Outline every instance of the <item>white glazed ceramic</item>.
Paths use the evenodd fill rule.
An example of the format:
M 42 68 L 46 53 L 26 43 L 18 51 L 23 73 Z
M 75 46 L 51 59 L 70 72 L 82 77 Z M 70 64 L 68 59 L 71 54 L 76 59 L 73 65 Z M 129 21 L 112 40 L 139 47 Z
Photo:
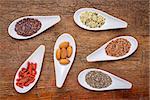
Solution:
M 62 33 L 61 37 L 60 35 L 56 42 L 54 48 L 54 59 L 55 71 L 56 81 L 56 85 L 59 89 L 60 88 L 62 87 L 68 73 L 71 67 L 75 57 L 76 50 L 76 46 L 74 38 L 69 34 L 64 33 L 63 35 Z M 70 63 L 66 65 L 64 65 L 60 64 L 58 60 L 56 58 L 56 51 L 59 47 L 59 45 L 63 42 L 65 41 L 68 41 L 72 47 L 73 48 L 73 52 L 70 58 L 69 57 Z
M 92 8 L 80 8 L 82 9 L 78 9 L 74 14 L 74 20 L 77 25 L 84 29 L 91 30 L 96 30 L 94 31 L 102 30 L 117 29 L 122 28 L 126 28 L 127 26 L 127 22 L 126 22 L 122 20 L 112 16 L 100 10 L 99 10 Z M 105 18 L 105 22 L 104 25 L 103 25 L 99 28 L 91 28 L 83 24 L 80 19 L 80 16 L 82 12 L 87 12 L 85 11 L 90 12 L 95 12 L 99 14 L 100 15 Z
M 22 17 L 15 20 L 10 24 L 8 28 L 8 32 L 10 36 L 16 39 L 27 39 L 31 38 L 40 34 L 47 29 L 51 27 L 60 21 L 60 16 L 24 16 L 26 17 Z M 41 25 L 42 23 L 41 28 L 37 31 L 38 32 L 30 36 L 24 36 L 18 35 L 16 31 L 15 30 L 15 26 L 17 22 L 25 18 L 33 18 L 39 20 L 41 23 Z
M 90 68 L 91 69 L 86 69 L 80 72 L 78 76 L 78 81 L 81 86 L 87 89 L 97 91 L 113 90 L 120 89 L 131 89 L 132 85 L 131 83 L 123 79 L 108 72 L 100 69 Z M 105 88 L 99 88 L 101 89 L 91 87 L 90 84 L 89 86 L 85 80 L 85 77 L 88 72 L 90 72 L 91 71 L 101 71 L 101 72 L 106 74 L 109 75 L 112 81 L 112 84 L 109 86 Z
M 89 55 L 87 56 L 87 60 L 88 62 L 103 61 L 113 60 L 117 60 L 125 58 L 129 56 L 135 52 L 138 46 L 138 42 L 134 37 L 130 36 L 122 36 L 115 38 L 106 43 L 98 49 Z M 107 55 L 105 49 L 109 43 L 113 40 L 115 40 L 119 38 L 123 38 L 127 40 L 131 43 L 131 46 L 129 52 L 124 55 L 119 57 L 115 57 Z
M 40 75 L 41 70 L 42 68 L 42 64 L 44 56 L 45 50 L 45 46 L 44 45 L 40 45 L 32 54 L 21 66 L 18 70 L 15 76 L 14 81 L 14 86 L 15 90 L 19 93 L 25 93 L 29 91 L 36 83 Z M 27 64 L 29 60 L 29 62 L 37 63 L 37 70 L 36 68 L 37 73 L 35 77 L 35 81 L 33 83 L 29 84 L 29 86 L 21 88 L 16 85 L 16 79 L 18 79 L 18 75 L 19 73 L 22 69 L 23 68 L 27 68 Z

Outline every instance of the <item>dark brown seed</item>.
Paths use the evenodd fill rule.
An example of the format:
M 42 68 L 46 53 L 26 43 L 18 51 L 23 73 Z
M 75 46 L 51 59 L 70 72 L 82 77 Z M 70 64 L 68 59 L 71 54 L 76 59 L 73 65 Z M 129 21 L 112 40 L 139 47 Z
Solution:
M 30 18 L 25 18 L 16 23 L 15 27 L 15 31 L 16 31 L 18 35 L 26 36 L 30 36 L 37 32 L 41 27 L 42 23 L 41 25 L 41 22 L 36 19 Z

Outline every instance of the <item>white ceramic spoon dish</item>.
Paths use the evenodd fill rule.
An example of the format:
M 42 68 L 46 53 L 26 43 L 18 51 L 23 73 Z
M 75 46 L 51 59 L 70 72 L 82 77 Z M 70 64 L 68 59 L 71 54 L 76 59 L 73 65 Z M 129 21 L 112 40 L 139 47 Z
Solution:
M 40 75 L 40 74 L 42 67 L 43 60 L 45 51 L 45 46 L 44 45 L 40 45 L 32 54 L 21 66 L 18 70 L 15 76 L 14 81 L 14 87 L 17 92 L 21 93 L 25 93 L 29 91 L 36 83 Z M 30 84 L 28 84 L 30 85 L 22 88 L 21 88 L 18 86 L 16 84 L 17 81 L 15 80 L 19 78 L 18 75 L 22 68 L 27 68 L 27 64 L 29 60 L 29 62 L 37 63 L 36 73 L 37 71 L 34 82 Z
M 78 77 L 78 81 L 81 86 L 87 89 L 97 91 L 114 90 L 117 89 L 131 89 L 132 85 L 131 83 L 121 78 L 119 78 L 119 77 L 112 74 L 106 71 L 98 69 L 92 68 L 90 69 L 86 69 L 79 73 Z M 112 81 L 111 85 L 107 86 L 109 87 L 103 88 L 99 88 L 101 89 L 91 87 L 90 84 L 89 86 L 85 80 L 85 77 L 88 72 L 90 72 L 91 71 L 101 71 L 101 72 L 106 74 L 109 75 Z
M 53 53 L 54 59 L 55 71 L 56 81 L 56 85 L 59 89 L 60 88 L 62 87 L 68 73 L 71 67 L 75 57 L 76 50 L 76 46 L 74 38 L 69 34 L 64 33 L 63 35 L 62 33 L 61 37 L 60 35 L 56 42 L 54 48 L 54 55 Z M 56 58 L 56 51 L 59 47 L 59 45 L 63 42 L 65 41 L 70 42 L 68 43 L 72 46 L 73 50 L 71 57 L 69 58 L 70 62 L 69 64 L 65 65 L 60 64 L 58 60 Z
M 27 39 L 31 38 L 40 34 L 44 31 L 51 27 L 57 23 L 61 20 L 60 17 L 61 16 L 24 16 L 26 17 L 22 17 L 15 20 L 10 24 L 8 28 L 8 32 L 10 36 L 16 39 Z M 30 36 L 24 36 L 18 35 L 16 31 L 15 30 L 15 26 L 17 22 L 25 18 L 33 18 L 39 20 L 41 23 L 42 24 L 40 29 L 34 34 Z
M 126 22 L 122 20 L 112 16 L 100 10 L 99 10 L 92 8 L 82 8 L 78 10 L 74 13 L 74 20 L 77 25 L 84 29 L 91 30 L 96 30 L 94 31 L 102 30 L 117 29 L 122 28 L 126 28 L 127 26 L 127 22 Z M 97 15 L 100 15 L 105 18 L 105 22 L 104 25 L 103 25 L 99 28 L 100 27 L 95 28 L 91 28 L 83 24 L 80 19 L 80 16 L 82 12 L 95 12 L 99 14 Z
M 117 60 L 125 58 L 129 56 L 135 52 L 138 46 L 138 42 L 134 37 L 130 36 L 119 36 L 121 37 L 117 37 L 113 39 L 106 43 L 98 49 L 89 55 L 87 57 L 87 61 L 89 62 L 104 61 L 113 60 Z M 122 38 L 128 40 L 130 42 L 131 46 L 129 52 L 124 55 L 119 57 L 115 57 L 107 55 L 105 49 L 109 43 L 113 40 L 119 39 L 117 38 Z

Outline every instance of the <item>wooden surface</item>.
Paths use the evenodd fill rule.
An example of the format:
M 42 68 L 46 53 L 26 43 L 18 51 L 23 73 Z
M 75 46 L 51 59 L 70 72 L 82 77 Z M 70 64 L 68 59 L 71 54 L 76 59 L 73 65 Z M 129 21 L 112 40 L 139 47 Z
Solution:
M 149 24 L 148 13 L 149 5 L 148 0 L 0 0 L 0 100 L 10 99 L 13 100 L 33 100 L 31 99 L 40 100 L 104 100 L 149 100 L 149 62 L 150 58 L 149 29 Z M 92 67 L 103 69 L 119 76 L 128 80 L 133 83 L 132 89 L 128 90 L 122 90 L 99 92 L 95 92 L 87 90 L 83 88 L 78 84 L 77 80 L 77 76 L 81 70 Z M 73 20 L 73 15 L 76 10 L 83 7 L 93 7 L 104 11 L 128 22 L 128 28 L 124 29 L 104 31 L 95 32 L 82 29 L 75 24 Z M 39 35 L 31 39 L 27 40 L 16 40 L 12 38 L 8 35 L 7 29 L 10 23 L 15 19 L 27 15 L 61 15 L 61 21 L 57 24 L 51 28 Z M 21 94 L 17 93 L 13 87 L 14 76 L 16 72 L 19 67 L 25 60 L 40 44 L 44 44 L 46 47 L 46 51 L 44 60 L 43 64 L 43 68 L 39 80 L 32 90 L 25 94 Z M 53 58 L 53 50 L 56 39 L 64 32 L 70 33 L 76 41 L 77 47 L 76 57 L 73 65 L 66 79 L 64 86 L 60 89 L 56 88 L 55 83 L 55 78 Z M 127 58 L 122 60 L 116 61 L 102 62 L 88 63 L 86 60 L 86 56 L 101 46 L 106 42 L 111 39 L 118 36 L 122 36 L 123 35 L 130 35 L 134 37 L 138 40 L 139 44 L 138 50 L 134 54 Z

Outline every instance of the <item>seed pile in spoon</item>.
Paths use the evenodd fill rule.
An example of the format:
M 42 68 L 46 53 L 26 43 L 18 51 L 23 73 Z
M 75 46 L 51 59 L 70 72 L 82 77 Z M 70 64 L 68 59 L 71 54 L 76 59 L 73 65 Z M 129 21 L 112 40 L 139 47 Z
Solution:
M 103 73 L 99 71 L 91 71 L 87 73 L 85 77 L 85 79 L 88 85 L 89 85 L 94 88 L 100 88 L 98 89 L 102 88 L 105 88 L 109 86 L 110 84 L 111 86 L 112 81 L 110 77 L 106 74 Z
M 121 38 L 114 40 L 109 43 L 105 49 L 107 54 L 107 55 L 112 56 L 113 56 L 117 57 L 122 56 L 129 52 L 131 45 L 129 41 L 125 39 Z
M 101 27 L 105 22 L 105 18 L 100 15 L 97 14 L 99 13 L 93 12 L 82 12 L 80 16 L 80 19 L 83 24 L 91 28 Z
M 16 23 L 15 27 L 15 31 L 16 31 L 18 35 L 25 36 L 30 36 L 37 32 L 41 27 L 42 24 L 41 23 L 39 20 L 32 18 L 25 18 L 21 20 Z

